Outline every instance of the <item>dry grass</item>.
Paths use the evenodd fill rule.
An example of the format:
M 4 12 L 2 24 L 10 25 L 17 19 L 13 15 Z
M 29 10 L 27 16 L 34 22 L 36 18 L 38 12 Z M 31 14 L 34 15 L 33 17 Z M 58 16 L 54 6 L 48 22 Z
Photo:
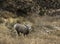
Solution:
M 25 20 L 25 21 L 24 18 L 20 17 L 20 22 L 27 22 L 27 20 L 28 20 L 28 22 L 31 22 L 32 21 L 33 24 L 33 27 L 34 27 L 34 32 L 31 33 L 28 35 L 24 37 L 23 35 L 19 36 L 13 34 L 13 32 L 11 32 L 9 28 L 6 27 L 4 24 L 4 23 L 0 25 L 0 44 L 60 44 L 60 30 L 59 30 L 60 28 L 55 28 L 55 27 L 59 27 L 60 25 L 59 24 L 60 24 L 59 22 L 60 22 L 59 18 L 58 20 L 55 20 L 56 18 L 53 19 L 53 17 L 43 16 L 43 17 L 35 17 L 35 18 L 30 18 Z M 19 19 L 19 18 L 16 18 L 15 20 L 13 18 L 9 18 L 10 20 L 6 20 L 10 22 L 10 24 L 13 23 L 13 21 L 15 21 L 16 20 L 17 21 L 16 19 Z M 29 20 L 29 19 L 31 19 Z M 30 20 L 31 20 L 31 21 Z M 33 20 L 33 21 L 32 20 Z
M 34 38 L 36 37 L 34 36 L 30 37 L 32 38 L 27 37 L 19 36 L 21 37 L 13 38 L 7 35 L 4 36 L 3 34 L 0 34 L 1 35 L 0 39 L 1 37 L 0 42 L 0 44 L 60 44 L 60 40 L 59 37 L 53 36 L 45 35 L 39 38 L 39 37 Z M 40 36 L 40 35 L 39 34 L 39 36 Z

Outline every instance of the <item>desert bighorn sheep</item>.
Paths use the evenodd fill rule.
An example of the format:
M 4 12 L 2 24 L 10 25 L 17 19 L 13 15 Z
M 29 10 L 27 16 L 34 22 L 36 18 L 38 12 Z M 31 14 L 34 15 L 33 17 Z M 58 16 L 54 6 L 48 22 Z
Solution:
M 31 26 L 29 25 L 25 25 L 17 23 L 14 25 L 14 30 L 15 28 L 19 36 L 19 33 L 21 33 L 25 35 L 29 34 L 29 33 L 31 30 Z

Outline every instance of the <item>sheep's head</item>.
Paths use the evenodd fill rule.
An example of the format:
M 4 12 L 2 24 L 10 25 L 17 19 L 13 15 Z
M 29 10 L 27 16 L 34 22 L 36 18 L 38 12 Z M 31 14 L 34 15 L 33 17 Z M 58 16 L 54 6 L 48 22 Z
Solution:
M 32 26 L 33 24 L 32 23 L 27 21 L 28 22 L 23 22 L 23 23 L 29 31 L 32 31 Z
M 29 24 L 25 25 L 29 30 L 31 29 L 31 25 L 27 25 Z

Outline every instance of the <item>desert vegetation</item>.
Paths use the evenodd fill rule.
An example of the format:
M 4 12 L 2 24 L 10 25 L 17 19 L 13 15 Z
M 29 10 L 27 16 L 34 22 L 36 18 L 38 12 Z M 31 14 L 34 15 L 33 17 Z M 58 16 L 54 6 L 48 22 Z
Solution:
M 60 44 L 60 0 L 0 0 L 0 44 Z M 27 24 L 31 25 L 31 29 L 32 29 L 30 33 L 27 34 L 29 35 L 24 36 L 23 34 L 25 33 L 21 34 L 21 33 L 19 30 L 20 36 L 19 36 L 17 32 L 14 28 L 14 25 L 18 22 L 20 24 L 27 25 Z M 26 32 L 25 28 L 24 29 Z

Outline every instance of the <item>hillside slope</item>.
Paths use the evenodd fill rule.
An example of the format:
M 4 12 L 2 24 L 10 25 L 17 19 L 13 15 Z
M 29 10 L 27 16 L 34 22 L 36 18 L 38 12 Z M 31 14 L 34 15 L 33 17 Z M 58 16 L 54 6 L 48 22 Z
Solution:
M 60 44 L 60 1 L 58 0 L 0 0 L 0 44 Z M 32 25 L 32 29 L 33 29 L 31 33 L 30 33 L 26 36 L 20 35 L 22 36 L 18 36 L 17 32 L 15 32 L 17 31 L 13 29 L 13 25 L 18 22 L 22 24 L 28 24 Z

